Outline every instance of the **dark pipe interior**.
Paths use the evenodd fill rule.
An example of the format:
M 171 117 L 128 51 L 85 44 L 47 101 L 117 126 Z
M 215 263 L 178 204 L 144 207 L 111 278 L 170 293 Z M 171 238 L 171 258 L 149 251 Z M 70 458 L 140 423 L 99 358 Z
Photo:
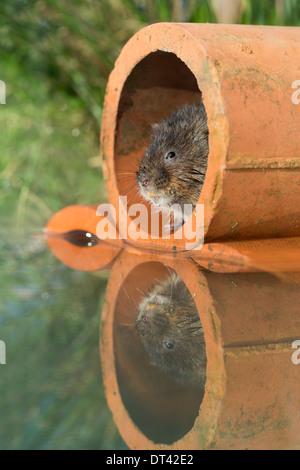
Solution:
M 136 182 L 136 173 L 140 161 L 150 141 L 151 125 L 167 117 L 181 105 L 201 102 L 202 98 L 194 75 L 190 70 L 175 54 L 161 51 L 157 51 L 150 54 L 137 64 L 124 84 L 119 104 L 115 148 L 115 164 L 118 188 L 121 195 L 128 197 L 128 205 L 144 202 L 139 194 Z

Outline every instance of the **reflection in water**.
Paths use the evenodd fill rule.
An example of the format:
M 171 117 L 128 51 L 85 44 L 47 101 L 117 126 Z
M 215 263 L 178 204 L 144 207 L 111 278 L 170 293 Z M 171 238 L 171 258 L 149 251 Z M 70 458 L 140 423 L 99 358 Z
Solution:
M 140 304 L 136 322 L 136 326 L 142 343 L 152 359 L 152 363 L 157 366 L 180 383 L 192 383 L 200 385 L 205 384 L 206 360 L 204 334 L 195 303 L 185 284 L 177 274 L 173 273 L 165 280 L 153 286 Z
M 202 352 L 204 345 L 200 321 L 195 309 L 193 298 L 177 275 L 170 275 L 170 270 L 160 262 L 146 262 L 133 269 L 124 281 L 118 294 L 114 314 L 114 348 L 116 369 L 118 384 L 123 403 L 131 418 L 145 436 L 155 442 L 170 444 L 181 438 L 190 431 L 198 415 L 204 394 L 204 382 L 203 369 L 205 362 L 205 351 L 203 362 L 199 357 L 199 351 L 195 352 L 198 344 Z M 175 336 L 167 338 L 166 354 L 170 353 L 169 360 L 162 365 L 162 357 L 157 349 L 157 341 L 150 347 L 153 351 L 155 359 L 150 355 L 141 340 L 141 334 L 138 330 L 136 322 L 141 310 L 141 305 L 146 302 L 153 289 L 157 289 L 162 299 L 164 289 L 169 306 L 178 303 L 179 286 L 182 290 L 182 298 L 189 299 L 190 309 L 186 307 L 182 318 L 186 318 L 185 331 L 185 340 L 181 340 L 181 349 L 179 343 L 180 334 L 177 333 L 178 350 L 175 346 Z M 183 369 L 183 349 L 187 349 L 195 356 L 191 360 L 189 369 L 184 376 Z M 201 363 L 202 367 L 201 375 L 196 369 L 196 362 Z M 176 330 L 176 323 L 180 317 L 176 311 L 174 326 Z M 176 367 L 181 369 L 180 373 L 174 374 Z M 178 324 L 178 330 L 183 328 Z M 200 385 L 200 376 L 203 380 Z
M 299 380 L 292 357 L 292 346 L 300 334 L 298 315 L 300 290 L 298 273 L 281 273 L 275 276 L 269 273 L 259 272 L 220 274 L 199 269 L 193 264 L 179 269 L 180 259 L 170 265 L 182 274 L 182 279 L 161 262 L 135 256 L 133 263 L 125 250 L 116 260 L 108 288 L 107 309 L 102 330 L 102 356 L 105 380 L 115 372 L 121 400 L 126 412 L 118 422 L 120 402 L 115 400 L 117 393 L 108 379 L 106 392 L 113 395 L 112 407 L 121 430 L 127 429 L 128 416 L 145 437 L 154 443 L 171 444 L 183 438 L 187 440 L 196 438 L 200 448 L 262 448 L 284 448 L 299 445 L 299 423 L 295 418 L 299 409 Z M 90 232 L 72 230 L 63 234 L 64 239 L 84 251 L 93 238 Z M 113 343 L 108 326 L 108 318 L 113 318 Z M 138 434 L 132 444 L 138 445 Z M 205 331 L 205 343 L 200 317 Z M 113 356 L 113 368 L 109 356 Z M 87 254 L 96 251 L 88 249 Z M 197 296 L 197 306 L 193 296 Z M 109 370 L 106 364 L 108 358 Z
M 103 355 L 113 352 L 117 383 L 122 403 L 127 413 L 116 422 L 121 430 L 127 429 L 129 418 L 144 437 L 157 444 L 172 444 L 183 438 L 185 443 L 195 438 L 200 448 L 267 448 L 271 449 L 292 448 L 299 444 L 299 422 L 296 418 L 300 404 L 298 367 L 292 362 L 292 343 L 300 337 L 299 308 L 299 276 L 288 273 L 287 279 L 262 272 L 220 274 L 199 270 L 192 264 L 184 269 L 175 261 L 171 267 L 185 276 L 179 277 L 161 262 L 145 261 L 130 265 L 130 256 L 125 253 L 117 260 L 108 288 L 114 332 L 112 348 L 103 346 Z M 129 446 L 138 444 L 140 438 L 138 432 L 134 437 L 128 436 Z M 119 416 L 120 406 L 113 404 L 114 414 Z M 101 344 L 108 344 L 109 336 L 105 334 Z M 105 371 L 105 376 L 111 376 L 111 367 Z M 199 316 L 205 333 L 205 344 Z M 194 293 L 197 299 L 195 308 Z

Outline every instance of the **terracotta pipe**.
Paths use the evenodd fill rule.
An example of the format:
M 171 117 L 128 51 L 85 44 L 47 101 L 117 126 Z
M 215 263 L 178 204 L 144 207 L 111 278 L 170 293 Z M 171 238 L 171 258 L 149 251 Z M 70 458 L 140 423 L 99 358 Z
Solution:
M 150 243 L 138 240 L 132 241 L 108 238 L 105 242 L 98 239 L 93 246 L 88 246 L 89 239 L 86 239 L 86 247 L 83 242 L 76 244 L 76 239 L 72 241 L 72 237 L 66 238 L 67 233 L 78 231 L 84 233 L 99 234 L 99 222 L 105 218 L 96 214 L 97 205 L 85 206 L 76 205 L 67 207 L 59 211 L 51 218 L 46 227 L 45 235 L 48 245 L 58 259 L 73 269 L 88 270 L 110 269 L 115 258 L 124 248 L 131 253 L 143 255 L 154 251 Z M 209 243 L 204 245 L 201 250 L 195 250 L 179 252 L 173 249 L 172 253 L 165 249 L 164 256 L 172 259 L 177 258 L 192 259 L 200 266 L 214 272 L 227 273 L 232 272 L 251 272 L 264 271 L 278 273 L 292 272 L 296 273 L 300 271 L 300 238 L 292 238 L 256 240 L 215 243 Z
M 106 302 L 102 317 L 100 347 L 106 397 L 118 428 L 128 446 L 133 449 L 181 450 L 190 449 L 271 449 L 294 448 L 300 445 L 300 422 L 298 417 L 300 406 L 300 372 L 292 361 L 293 341 L 300 338 L 300 325 L 298 319 L 300 291 L 298 286 L 283 283 L 269 274 L 261 273 L 233 274 L 223 275 L 201 271 L 193 261 L 166 258 L 155 255 L 134 256 L 124 251 L 114 263 L 107 289 Z M 194 298 L 205 333 L 207 364 L 207 374 L 205 392 L 192 386 L 179 386 L 149 363 L 149 359 L 142 347 L 134 326 L 137 305 L 146 291 L 152 284 L 169 275 L 169 269 L 175 270 L 182 278 Z
M 205 242 L 235 239 L 234 240 L 299 236 L 300 220 L 300 134 L 299 130 L 300 106 L 292 102 L 293 89 L 292 85 L 300 76 L 300 28 L 285 27 L 173 23 L 162 23 L 147 26 L 132 37 L 122 50 L 108 81 L 103 113 L 101 137 L 101 148 L 109 201 L 117 207 L 119 195 L 128 196 L 129 206 L 137 202 L 141 202 L 134 188 L 136 169 L 149 141 L 150 125 L 167 116 L 181 104 L 203 101 L 208 117 L 210 150 L 206 180 L 199 201 L 205 207 Z M 172 250 L 175 244 L 180 250 L 187 240 L 175 240 L 172 235 L 170 240 L 152 239 L 151 244 L 156 250 L 162 247 Z M 133 219 L 128 216 L 128 224 Z

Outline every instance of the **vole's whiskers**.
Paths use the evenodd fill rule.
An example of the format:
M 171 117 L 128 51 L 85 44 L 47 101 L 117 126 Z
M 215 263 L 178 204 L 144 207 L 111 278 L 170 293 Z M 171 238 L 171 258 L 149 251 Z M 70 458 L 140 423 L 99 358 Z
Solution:
M 135 326 L 135 323 L 128 323 L 118 322 L 114 321 L 113 323 L 117 325 L 124 326 Z
M 121 176 L 126 175 L 134 175 L 135 177 L 136 173 L 137 172 L 131 171 L 129 173 L 129 171 L 125 172 L 116 172 L 117 175 L 123 175 Z
M 135 289 L 143 296 L 141 297 L 145 297 L 147 294 L 147 292 L 143 291 L 139 288 Z
M 137 186 L 136 188 L 132 188 L 132 190 L 131 190 L 133 193 L 130 197 L 127 202 L 128 204 L 129 205 L 130 205 L 132 201 L 138 194 L 139 189 Z
M 137 170 L 139 169 L 139 166 L 135 163 L 130 161 L 126 162 L 131 165 L 131 166 Z

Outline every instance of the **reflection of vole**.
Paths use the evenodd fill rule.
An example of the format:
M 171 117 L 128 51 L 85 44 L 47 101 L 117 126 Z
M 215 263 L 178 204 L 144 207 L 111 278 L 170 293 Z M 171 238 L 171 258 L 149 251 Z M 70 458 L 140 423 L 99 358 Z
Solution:
M 183 105 L 167 119 L 155 125 L 153 138 L 142 159 L 137 174 L 137 180 L 140 191 L 144 198 L 162 210 L 169 211 L 171 205 L 179 204 L 179 208 L 172 211 L 174 215 L 175 223 L 180 224 L 186 221 L 183 211 L 184 204 L 191 204 L 193 208 L 197 204 L 204 180 L 207 166 L 208 149 L 208 132 L 206 111 L 203 104 Z
M 152 362 L 177 381 L 186 384 L 204 384 L 206 372 L 206 357 L 204 335 L 195 303 L 187 287 L 178 275 L 174 273 L 165 280 L 154 286 L 140 304 L 136 321 L 136 325 L 142 344 L 151 356 Z

